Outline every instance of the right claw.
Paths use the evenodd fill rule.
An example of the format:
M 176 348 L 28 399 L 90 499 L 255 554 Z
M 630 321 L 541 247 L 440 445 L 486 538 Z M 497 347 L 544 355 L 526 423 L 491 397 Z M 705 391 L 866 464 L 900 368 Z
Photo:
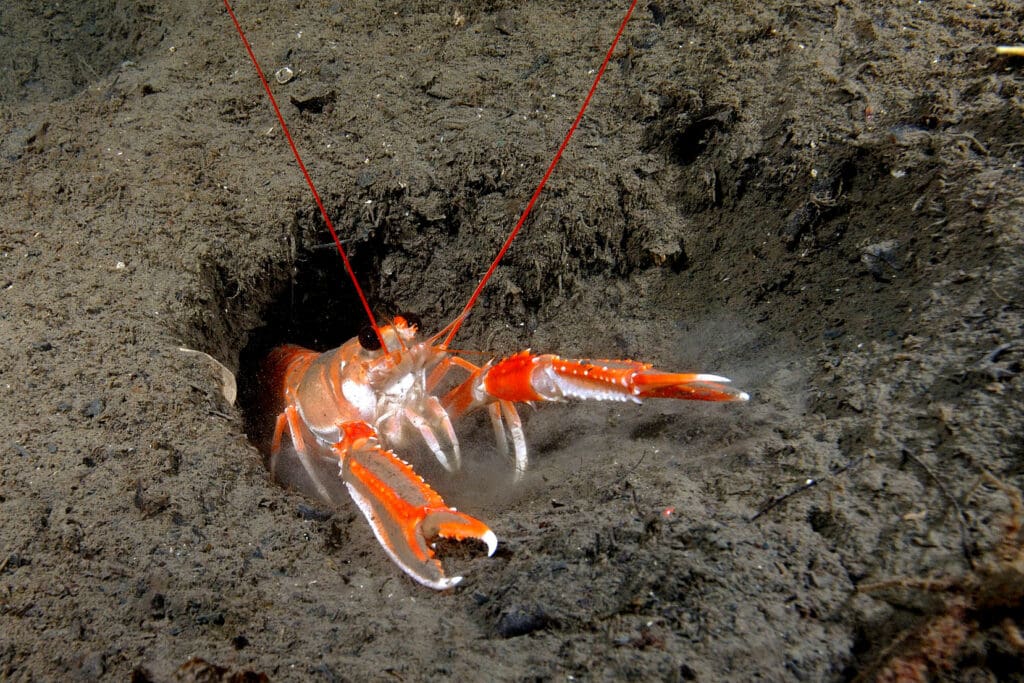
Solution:
M 732 387 L 728 378 L 704 373 L 670 373 L 655 369 L 651 364 L 630 360 L 604 360 L 566 359 L 550 354 L 534 355 L 524 350 L 480 371 L 483 394 L 491 398 L 519 402 L 544 401 L 562 401 L 567 399 L 633 401 L 639 403 L 644 398 L 665 398 L 710 401 L 748 401 L 750 395 Z
M 453 587 L 461 581 L 461 576 L 447 577 L 440 562 L 436 559 L 430 541 L 438 537 L 456 540 L 477 539 L 486 545 L 490 557 L 498 546 L 496 536 L 483 522 L 447 506 L 441 497 L 418 476 L 409 465 L 390 451 L 382 449 L 374 443 L 367 443 L 361 448 L 351 448 L 344 456 L 342 473 L 350 494 L 370 524 L 376 537 L 392 560 L 412 578 L 423 585 L 440 590 Z

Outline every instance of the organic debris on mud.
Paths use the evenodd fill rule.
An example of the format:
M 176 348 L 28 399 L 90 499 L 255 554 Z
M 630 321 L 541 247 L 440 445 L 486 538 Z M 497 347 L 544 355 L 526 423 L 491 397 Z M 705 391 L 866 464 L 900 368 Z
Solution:
M 931 578 L 903 578 L 857 585 L 860 593 L 872 593 L 894 589 L 926 591 L 939 597 L 939 612 L 923 619 L 922 623 L 900 634 L 881 651 L 874 670 L 866 669 L 859 674 L 857 680 L 898 681 L 929 681 L 936 675 L 949 674 L 966 656 L 963 649 L 971 642 L 976 650 L 970 656 L 979 662 L 986 664 L 1003 679 L 1020 672 L 1020 662 L 1024 657 L 1024 643 L 1019 618 L 1024 610 L 1024 504 L 1020 491 L 986 473 L 983 481 L 1004 494 L 1011 508 L 1001 521 L 1003 533 L 994 547 L 972 562 L 970 570 L 959 576 Z M 994 628 L 1002 631 L 1002 641 L 988 632 Z

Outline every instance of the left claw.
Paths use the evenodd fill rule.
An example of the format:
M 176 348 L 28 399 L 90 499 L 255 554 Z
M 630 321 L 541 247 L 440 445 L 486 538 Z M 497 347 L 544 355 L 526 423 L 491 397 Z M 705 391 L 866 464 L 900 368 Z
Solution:
M 438 537 L 456 540 L 475 539 L 485 543 L 489 557 L 495 552 L 497 541 L 495 534 L 481 521 L 447 506 L 441 497 L 416 474 L 408 464 L 391 452 L 370 442 L 348 451 L 343 458 L 343 477 L 350 494 L 370 524 L 376 537 L 392 560 L 412 578 L 423 585 L 439 590 L 453 587 L 461 581 L 461 576 L 447 577 L 440 562 L 436 559 L 430 541 Z
M 630 360 L 584 360 L 564 359 L 553 354 L 534 355 L 524 351 L 503 360 L 485 370 L 482 382 L 486 393 L 493 398 L 518 402 L 543 400 L 558 401 L 566 399 L 640 401 L 645 398 L 667 398 L 712 401 L 747 401 L 750 395 L 729 385 L 730 380 L 716 375 L 700 373 L 669 373 L 654 369 L 652 365 Z

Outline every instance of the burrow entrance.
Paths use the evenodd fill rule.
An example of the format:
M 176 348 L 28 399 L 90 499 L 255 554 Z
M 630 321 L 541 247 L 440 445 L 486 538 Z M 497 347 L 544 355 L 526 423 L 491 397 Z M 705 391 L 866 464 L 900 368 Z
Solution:
M 427 221 L 410 209 L 406 196 L 386 196 L 374 200 L 386 218 L 371 222 L 362 207 L 370 203 L 358 197 L 327 207 L 363 291 L 379 324 L 387 324 L 397 313 L 415 313 L 422 319 L 422 333 L 431 335 L 452 320 L 486 265 L 480 255 L 491 248 L 468 250 L 475 258 L 467 259 L 457 237 L 472 208 L 449 207 L 447 221 Z M 246 345 L 239 351 L 238 402 L 248 440 L 265 452 L 277 413 L 268 409 L 267 397 L 259 379 L 260 365 L 274 347 L 289 343 L 321 352 L 336 348 L 359 334 L 370 323 L 325 224 L 315 208 L 307 207 L 297 212 L 291 225 L 280 228 L 288 237 L 291 264 L 278 270 L 272 296 L 257 318 L 263 323 L 248 332 Z M 468 340 L 479 332 L 470 320 L 459 337 Z M 432 244 L 449 245 L 446 253 L 424 246 Z M 481 301 L 481 310 L 490 303 L 486 295 Z
M 239 355 L 238 398 L 246 433 L 252 443 L 263 451 L 271 435 L 275 416 L 268 414 L 268 404 L 259 376 L 260 365 L 274 347 L 285 344 L 294 344 L 318 351 L 325 351 L 338 346 L 356 335 L 369 322 L 355 289 L 346 272 L 333 240 L 320 218 L 298 214 L 289 232 L 292 263 L 288 279 L 277 287 L 276 295 L 263 313 L 264 324 L 249 332 L 248 342 Z M 370 238 L 341 238 L 365 294 L 372 303 L 375 315 L 387 315 L 392 309 L 390 302 L 380 301 L 378 287 L 379 251 Z
M 315 209 L 307 209 L 297 216 L 290 230 L 293 258 L 290 277 L 277 281 L 275 295 L 260 316 L 264 323 L 248 333 L 248 342 L 239 353 L 238 402 L 247 439 L 267 457 L 279 406 L 274 406 L 260 377 L 261 364 L 276 345 L 293 344 L 321 352 L 336 348 L 359 334 L 369 322 L 331 237 Z M 414 313 L 422 318 L 422 334 L 431 335 L 449 323 L 475 285 L 476 271 L 486 268 L 485 249 L 475 249 L 477 258 L 463 265 L 459 256 L 438 257 L 430 252 L 396 245 L 409 219 L 401 201 L 394 202 L 390 208 L 407 218 L 371 227 L 366 225 L 357 212 L 328 207 L 353 267 L 379 325 L 388 324 L 396 314 Z M 460 473 L 446 473 L 424 444 L 413 444 L 401 453 L 442 495 L 449 496 L 468 480 L 478 482 L 510 476 L 511 461 L 495 464 L 500 458 L 487 414 L 483 411 L 467 416 L 456 426 L 464 457 Z M 449 270 L 439 274 L 420 264 L 435 259 L 451 268 L 465 267 L 464 277 L 453 285 Z M 472 362 L 484 362 L 492 356 L 484 351 L 464 350 Z M 459 340 L 471 340 L 480 333 L 467 324 Z M 447 232 L 448 225 L 431 225 L 424 232 Z M 453 384 L 466 376 L 455 371 L 450 378 Z M 501 299 L 500 291 L 489 303 L 495 306 Z M 418 287 L 425 279 L 433 284 Z M 479 318 L 488 317 L 481 309 Z

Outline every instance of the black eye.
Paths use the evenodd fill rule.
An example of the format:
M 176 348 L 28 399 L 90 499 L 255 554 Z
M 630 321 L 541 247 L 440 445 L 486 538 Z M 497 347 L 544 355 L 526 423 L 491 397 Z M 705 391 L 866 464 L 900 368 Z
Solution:
M 408 325 L 417 328 L 417 330 L 422 329 L 422 322 L 421 318 L 418 314 L 410 312 L 404 312 L 400 314 L 400 317 L 404 318 Z
M 366 350 L 371 351 L 375 351 L 381 349 L 381 342 L 375 331 L 370 325 L 362 327 L 358 334 L 358 339 L 361 347 Z

